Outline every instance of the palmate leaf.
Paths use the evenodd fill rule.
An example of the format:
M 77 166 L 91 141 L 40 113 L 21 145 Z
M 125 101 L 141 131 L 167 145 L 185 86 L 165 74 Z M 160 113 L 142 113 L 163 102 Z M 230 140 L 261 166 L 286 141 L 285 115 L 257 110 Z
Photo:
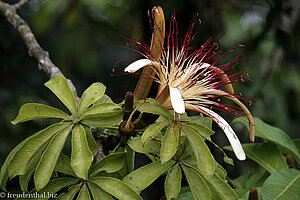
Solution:
M 142 200 L 142 197 L 135 191 L 124 182 L 118 179 L 109 177 L 97 177 L 93 179 L 92 178 L 91 182 L 96 184 L 101 188 L 110 194 L 118 199 L 123 200 Z
M 225 180 L 227 176 L 227 172 L 220 164 L 216 162 L 216 171 L 215 171 L 218 176 L 224 180 Z
M 135 154 L 136 152 L 128 145 L 126 145 L 123 150 L 125 152 L 123 164 L 122 168 L 119 171 L 118 169 L 118 174 L 121 175 L 120 179 L 123 178 L 134 170 L 134 166 Z M 119 150 L 121 150 L 120 148 Z
M 232 188 L 227 184 L 225 180 L 224 180 L 220 177 L 218 175 L 214 174 L 208 181 L 210 188 L 211 193 L 216 197 L 212 199 L 232 200 L 237 200 L 238 198 L 238 196 Z
M 121 122 L 123 115 L 122 116 L 123 111 L 121 107 L 116 104 L 112 103 L 101 103 L 95 105 L 91 107 L 82 114 L 81 119 L 81 123 L 82 123 L 89 126 L 99 127 L 112 126 L 117 125 Z
M 136 136 L 138 137 L 133 137 L 129 139 L 127 144 L 135 151 L 139 153 L 148 154 L 150 153 L 153 154 L 159 155 L 160 151 L 161 145 L 160 141 L 158 141 L 152 140 L 145 144 L 142 143 L 141 138 L 140 136 Z
M 112 173 L 118 171 L 123 167 L 124 161 L 124 157 L 126 152 L 117 152 L 119 153 L 114 153 L 109 155 L 105 157 L 101 160 L 92 168 L 90 173 L 90 177 L 94 177 L 95 175 L 101 171 L 105 171 L 108 173 Z
M 38 191 L 38 193 L 40 194 L 40 198 L 33 198 L 35 199 L 40 200 L 53 199 L 57 197 L 55 196 L 57 192 L 66 187 L 68 187 L 78 183 L 78 179 L 68 178 L 59 178 L 49 181 L 49 182 L 44 188 Z M 34 190 L 29 193 L 33 193 L 37 192 L 37 190 L 35 188 Z
M 108 193 L 102 189 L 97 185 L 93 183 L 89 182 L 88 181 L 88 186 L 92 195 L 93 199 L 96 200 L 114 200 L 114 198 Z
M 66 78 L 60 75 L 57 75 L 50 79 L 49 81 L 45 83 L 45 86 L 49 88 L 60 100 L 70 111 L 73 115 L 76 114 L 77 110 L 75 99 L 71 89 L 69 86 L 67 81 Z
M 211 177 L 214 174 L 215 170 L 215 161 L 209 149 L 201 137 L 197 132 L 197 131 L 192 128 L 188 126 L 183 125 L 182 127 L 184 132 L 190 143 L 194 152 L 195 156 L 197 160 L 197 166 L 203 176 L 207 177 Z
M 29 138 L 26 139 L 14 148 L 7 157 L 1 168 L 0 175 L 0 185 L 2 190 L 6 191 L 6 183 L 8 179 L 8 167 L 10 163 L 14 157 L 15 155 L 18 151 L 24 144 Z
M 280 171 L 273 173 L 264 183 L 262 187 L 262 198 L 268 200 L 274 199 L 278 200 L 295 199 L 300 199 L 300 171 L 295 169 L 289 169 L 287 168 Z
M 12 159 L 9 164 L 8 167 L 9 177 L 12 178 L 16 176 L 17 175 L 21 175 L 25 173 L 27 165 L 31 157 L 38 151 L 41 146 L 49 141 L 51 137 L 69 125 L 68 123 L 57 123 L 59 124 L 54 124 L 34 134 L 28 138 L 26 140 L 15 153 L 13 157 L 9 157 L 6 159 Z
M 144 103 L 140 108 L 138 110 L 141 112 L 143 112 L 155 114 L 165 117 L 171 120 L 173 120 L 173 115 L 163 106 L 157 103 L 152 99 L 146 99 L 145 101 L 141 101 L 135 102 L 135 105 L 136 107 L 140 105 L 140 104 Z M 143 102 L 148 102 L 150 103 L 145 103 Z
M 59 196 L 57 199 L 58 200 L 72 200 L 78 192 L 80 189 L 82 185 L 81 183 L 70 187 L 67 193 L 63 193 L 60 195 Z
M 171 123 L 173 122 L 168 121 L 164 121 L 162 122 L 156 122 L 151 125 L 148 127 L 147 128 L 144 132 L 141 138 L 141 141 L 145 144 L 158 135 L 162 129 L 166 127 Z
M 280 129 L 272 126 L 268 124 L 257 118 L 254 118 L 256 134 L 256 136 L 260 137 L 277 145 L 282 148 L 283 151 L 284 149 L 284 153 L 287 153 L 292 155 L 295 160 L 299 163 L 300 163 L 300 154 L 296 146 L 286 133 Z M 235 123 L 241 123 L 248 127 L 249 129 L 248 122 L 240 118 L 238 118 L 233 121 Z
M 91 129 L 92 128 L 88 127 L 84 130 L 86 130 L 86 136 L 89 148 L 92 153 L 93 157 L 95 157 L 97 153 L 98 149 L 98 147 L 94 138 L 93 137 L 91 130 Z
M 82 184 L 84 185 L 82 186 L 80 191 L 77 197 L 77 200 L 89 200 L 91 199 L 90 194 L 88 188 L 86 184 Z
M 260 167 L 259 168 L 255 168 L 255 169 L 250 171 L 250 170 L 247 171 L 240 176 L 233 180 L 231 179 L 229 179 L 230 184 L 234 186 L 234 188 L 239 190 L 242 191 L 247 191 L 254 187 L 257 188 L 261 186 L 269 175 L 270 175 L 264 168 Z
M 176 157 L 180 159 L 181 160 L 189 156 L 193 153 L 193 150 L 188 140 L 185 135 L 183 136 L 181 136 L 180 141 L 181 145 L 178 149 L 176 153 Z
M 39 149 L 31 158 L 27 165 L 25 174 L 19 176 L 19 182 L 22 191 L 27 192 L 27 190 L 28 184 L 39 161 L 43 152 L 45 149 L 47 145 L 47 143 L 44 143 Z
M 177 199 L 180 200 L 192 200 L 193 198 L 193 194 L 190 189 L 189 186 L 185 186 L 183 187 L 182 187 Z
M 101 83 L 94 83 L 86 89 L 83 94 L 80 100 L 80 102 L 78 108 L 78 112 L 79 114 L 83 112 L 91 105 L 97 101 L 103 96 L 106 89 L 106 87 Z
M 78 124 L 76 124 L 72 132 L 72 150 L 70 163 L 71 167 L 76 175 L 81 178 L 87 180 L 88 176 L 88 171 L 90 167 L 94 157 L 90 149 L 87 141 L 86 134 L 85 130 L 82 125 Z
M 185 122 L 183 123 L 185 127 L 188 127 L 195 130 L 197 133 L 206 139 L 210 140 L 210 136 L 214 134 L 215 132 L 212 130 L 211 129 L 199 124 L 189 122 Z
M 61 152 L 61 154 L 60 154 L 56 164 L 54 170 L 64 174 L 70 175 L 75 177 L 76 176 L 71 167 L 70 162 L 70 158 Z
M 181 188 L 181 184 L 182 174 L 181 169 L 178 163 L 168 170 L 167 176 L 165 180 L 165 193 L 167 200 L 171 200 L 173 198 L 177 199 L 177 197 L 180 192 Z
M 101 98 L 94 103 L 94 104 L 105 103 L 113 103 L 112 99 L 107 95 L 105 93 Z
M 245 144 L 244 143 L 243 148 L 248 158 L 249 158 L 257 163 L 271 173 L 273 173 L 282 169 L 287 168 L 287 164 L 285 159 L 279 149 L 276 145 L 270 142 L 266 143 L 254 144 Z M 228 149 L 232 150 L 229 146 L 224 149 Z
M 195 200 L 208 199 L 212 199 L 211 193 L 207 184 L 205 180 L 195 169 L 188 167 L 184 165 L 181 165 L 190 188 L 193 194 Z
M 212 124 L 213 120 L 209 117 L 205 117 L 201 115 L 198 115 L 190 117 L 191 121 L 189 122 L 194 123 L 200 125 L 201 125 L 210 129 L 212 128 Z
M 159 161 L 153 162 L 149 164 L 137 169 L 131 173 L 126 176 L 123 180 L 125 182 L 133 189 L 139 193 L 153 182 L 159 177 L 167 171 L 175 162 L 174 160 L 171 160 L 163 164 Z
M 233 200 L 238 198 L 237 194 L 233 191 L 233 190 L 227 183 L 226 179 L 227 173 L 223 167 L 216 162 L 215 161 L 216 169 L 216 170 L 213 176 L 208 177 L 206 176 L 202 176 L 201 171 L 199 169 L 196 164 L 196 163 L 195 159 L 191 156 L 186 158 L 182 161 L 183 166 L 184 165 L 192 169 L 201 175 L 201 176 L 206 182 L 210 189 L 210 191 L 212 195 L 212 199 L 214 199 Z
M 163 138 L 162 139 L 161 143 L 160 158 L 162 163 L 164 163 L 170 160 L 176 153 L 178 145 L 178 139 L 181 129 L 177 126 L 176 125 L 173 129 L 173 125 L 170 125 L 167 129 L 165 134 Z
M 46 118 L 59 118 L 67 120 L 68 120 L 72 119 L 67 114 L 60 110 L 56 108 L 49 106 L 41 104 L 33 103 L 29 103 L 22 105 L 17 116 L 15 120 L 11 122 L 14 126 L 15 125 L 19 123 L 35 119 Z
M 34 181 L 36 190 L 38 191 L 44 187 L 46 186 L 49 181 L 55 166 L 58 158 L 66 140 L 66 139 L 72 128 L 72 125 L 65 128 L 59 132 L 51 139 L 38 164 L 34 175 Z

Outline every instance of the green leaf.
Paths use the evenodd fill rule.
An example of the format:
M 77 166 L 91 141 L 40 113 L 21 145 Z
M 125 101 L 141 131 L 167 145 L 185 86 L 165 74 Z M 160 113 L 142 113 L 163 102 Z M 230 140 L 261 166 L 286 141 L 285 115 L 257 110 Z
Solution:
M 194 131 L 195 131 L 200 135 L 206 139 L 211 140 L 210 137 L 210 136 L 214 134 L 214 131 L 202 125 L 194 123 L 186 122 L 184 122 L 183 125 L 192 129 L 194 129 Z
M 180 193 L 181 185 L 182 174 L 181 169 L 179 165 L 180 164 L 176 164 L 169 170 L 167 176 L 165 180 L 165 193 L 167 200 L 171 200 L 173 198 L 177 199 L 178 194 Z
M 134 163 L 135 155 L 135 151 L 131 149 L 131 147 L 126 145 L 124 148 L 124 152 L 126 152 L 124 156 L 123 166 L 118 172 L 122 177 L 123 178 L 134 170 Z
M 259 168 L 254 168 L 254 169 L 250 171 L 250 170 L 247 171 L 240 176 L 233 180 L 229 179 L 231 185 L 233 185 L 236 189 L 243 190 L 249 190 L 254 187 L 256 188 L 262 186 L 262 185 L 266 179 L 270 174 L 263 168 L 259 166 L 257 167 Z
M 101 98 L 105 92 L 106 88 L 102 83 L 97 83 L 99 82 L 95 83 L 94 83 L 85 90 L 81 98 L 78 108 L 78 112 L 79 114 L 83 112 L 91 105 Z
M 125 152 L 120 152 L 118 153 L 114 153 L 109 155 L 105 157 L 96 164 L 92 169 L 90 173 L 90 177 L 92 177 L 94 176 L 101 171 L 105 171 L 108 173 L 112 173 L 120 170 L 122 167 L 124 163 L 124 160 Z
M 205 117 L 201 115 L 196 115 L 198 116 L 192 116 L 191 119 L 191 123 L 195 123 L 206 127 L 210 129 L 212 128 L 212 122 L 213 120 L 209 117 Z
M 141 101 L 135 102 L 135 106 L 137 107 L 138 106 L 142 103 L 145 102 L 150 102 L 148 103 L 144 103 L 138 110 L 141 112 L 143 112 L 155 114 L 163 116 L 171 120 L 173 120 L 173 115 L 163 106 L 157 103 L 152 99 L 146 99 L 145 101 Z
M 273 173 L 264 183 L 262 187 L 262 197 L 267 200 L 270 199 L 282 200 L 291 199 L 300 199 L 300 171 L 295 169 L 287 169 L 289 168 Z
M 92 134 L 91 129 L 89 126 L 87 129 L 86 127 L 86 136 L 89 148 L 93 155 L 93 157 L 95 157 L 97 153 L 98 149 L 98 147 L 94 138 Z
M 90 194 L 88 188 L 86 184 L 84 184 L 81 189 L 78 195 L 77 200 L 89 200 L 91 199 Z
M 118 199 L 123 200 L 142 200 L 142 197 L 128 186 L 126 183 L 118 179 L 109 177 L 97 177 L 90 181 L 96 184 L 101 188 L 112 195 Z
M 89 148 L 86 136 L 86 134 L 85 130 L 82 125 L 78 124 L 76 124 L 72 132 L 72 150 L 70 164 L 74 172 L 77 176 L 86 180 L 88 179 L 88 171 L 90 167 L 94 157 L 92 153 Z
M 105 191 L 99 187 L 99 186 L 93 183 L 89 182 L 88 181 L 88 186 L 91 192 L 92 196 L 94 200 L 113 200 L 113 197 Z
M 300 153 L 300 139 L 294 139 L 293 141 L 297 148 Z
M 57 192 L 66 187 L 76 184 L 78 181 L 77 179 L 69 178 L 59 178 L 49 181 L 49 182 L 44 188 L 37 192 L 41 196 L 46 194 L 46 198 L 40 197 L 42 198 L 35 198 L 33 199 L 43 200 L 51 198 L 52 199 L 54 198 Z M 36 190 L 32 190 L 34 191 L 30 193 L 32 193 L 36 192 Z
M 28 139 L 31 139 L 29 138 L 26 139 L 16 146 L 9 154 L 6 159 L 1 168 L 0 175 L 0 179 L 1 189 L 5 191 L 6 191 L 6 183 L 8 179 L 8 167 L 10 163 L 14 157 L 15 155 L 18 151 L 25 143 Z
M 249 190 L 241 189 L 243 190 L 239 189 L 237 189 L 235 190 L 239 197 L 239 200 L 249 200 L 250 188 Z M 257 200 L 263 200 L 262 197 L 261 187 L 256 187 L 257 193 L 258 193 L 258 197 Z
M 235 192 L 226 182 L 226 181 L 221 178 L 215 174 L 215 175 L 211 177 L 208 181 L 212 189 L 217 193 L 218 199 L 227 200 L 233 200 L 238 199 L 238 195 Z M 217 199 L 216 197 L 215 199 Z
M 192 200 L 194 198 L 193 195 L 193 194 L 188 186 L 183 186 L 185 187 L 182 187 L 177 199 L 180 200 Z
M 272 126 L 264 122 L 257 118 L 254 118 L 255 125 L 256 135 L 257 136 L 270 141 L 275 144 L 281 147 L 285 152 L 286 153 L 291 154 L 294 159 L 299 163 L 300 163 L 300 155 L 299 151 L 296 146 L 286 133 L 280 129 Z M 248 122 L 240 118 L 238 118 L 233 121 L 235 123 L 242 123 L 249 128 Z
M 211 196 L 211 194 L 207 184 L 205 180 L 197 171 L 192 168 L 187 167 L 184 165 L 182 165 L 182 170 L 183 168 L 184 173 L 194 197 L 194 199 L 198 200 L 207 199 L 212 199 Z
M 25 174 L 19 176 L 19 181 L 21 188 L 22 191 L 27 192 L 28 184 L 33 174 L 44 150 L 45 150 L 47 144 L 45 142 L 39 149 L 32 157 L 28 163 Z
M 149 142 L 145 144 L 142 143 L 141 138 L 140 136 L 136 136 L 138 137 L 133 137 L 129 139 L 127 144 L 135 151 L 139 153 L 149 154 L 148 153 L 159 155 L 161 146 L 159 141 L 152 140 Z
M 187 136 L 181 136 L 181 143 L 179 149 L 178 149 L 176 154 L 179 159 L 180 157 L 180 160 L 185 158 L 189 156 L 193 153 L 193 150 L 187 138 L 185 137 Z
M 101 103 L 94 105 L 87 109 L 82 115 L 82 119 L 90 118 L 96 116 L 108 113 L 114 113 L 116 111 L 122 111 L 122 108 L 118 105 L 114 103 Z
M 54 170 L 59 172 L 65 174 L 73 176 L 76 176 L 71 167 L 70 162 L 70 158 L 61 152 L 61 154 L 60 154 L 56 164 Z
M 15 120 L 11 122 L 14 126 L 15 125 L 19 123 L 35 119 L 46 118 L 60 118 L 66 120 L 70 120 L 71 118 L 67 114 L 60 110 L 56 108 L 49 106 L 41 104 L 33 103 L 28 103 L 26 104 L 25 104 L 21 107 L 17 116 Z
M 88 126 L 101 127 L 118 125 L 122 120 L 123 114 L 122 116 L 123 110 L 117 104 L 111 103 L 101 103 L 93 106 L 88 109 L 82 116 L 82 123 L 88 125 Z
M 178 145 L 178 137 L 180 133 L 181 129 L 177 126 L 175 126 L 173 130 L 173 125 L 170 125 L 167 129 L 165 134 L 163 138 L 162 139 L 161 143 L 160 158 L 162 163 L 164 163 L 170 160 L 176 153 Z
M 59 124 L 54 124 L 34 134 L 28 138 L 26 140 L 24 143 L 15 154 L 12 159 L 8 166 L 9 177 L 12 178 L 16 176 L 17 175 L 21 175 L 25 173 L 27 165 L 30 159 L 38 150 L 41 146 L 49 141 L 51 137 L 60 131 L 64 128 L 70 124 L 62 123 L 57 123 Z
M 215 161 L 209 149 L 201 137 L 197 132 L 197 131 L 193 129 L 188 126 L 183 125 L 183 130 L 189 141 L 191 145 L 197 160 L 197 165 L 202 175 L 206 177 L 210 177 L 214 174 L 215 170 Z
M 287 168 L 286 160 L 285 159 L 282 155 L 278 147 L 274 144 L 270 142 L 266 143 L 254 144 L 245 144 L 244 143 L 243 148 L 247 156 L 251 159 L 256 162 L 264 168 L 271 173 L 273 173 L 282 169 Z M 227 149 L 229 149 L 228 146 Z
M 58 158 L 63 147 L 66 139 L 72 128 L 72 126 L 70 126 L 65 128 L 59 132 L 52 138 L 43 154 L 39 163 L 37 166 L 34 176 L 34 181 L 36 188 L 37 192 L 41 189 L 46 186 L 49 181 L 55 166 Z
M 232 159 L 228 157 L 226 156 L 228 155 L 224 155 L 223 159 L 225 163 L 229 164 L 233 166 L 234 166 L 234 164 L 233 159 Z
M 125 182 L 129 184 L 133 189 L 139 193 L 153 182 L 170 168 L 175 162 L 176 161 L 171 160 L 163 164 L 159 161 L 154 162 L 137 169 L 131 173 L 126 176 L 123 180 Z
M 78 192 L 80 189 L 82 185 L 81 183 L 76 185 L 75 185 L 69 188 L 68 192 L 66 193 L 61 194 L 57 199 L 58 200 L 72 200 Z
M 67 81 L 66 78 L 60 75 L 57 75 L 49 80 L 49 81 L 45 83 L 45 86 L 49 88 L 60 100 L 70 111 L 73 115 L 76 113 L 77 109 L 75 99 L 70 87 L 69 86 Z
M 158 122 L 154 123 L 148 127 L 147 128 L 144 132 L 141 138 L 141 141 L 145 144 L 151 140 L 152 139 L 156 137 L 160 132 L 160 131 L 171 123 L 170 121 L 165 121 L 161 122 Z
M 113 103 L 112 99 L 107 95 L 105 93 L 101 98 L 94 103 L 94 104 L 105 103 Z
M 224 180 L 225 180 L 227 176 L 227 172 L 226 171 L 220 164 L 216 162 L 216 171 L 215 171 L 218 176 Z

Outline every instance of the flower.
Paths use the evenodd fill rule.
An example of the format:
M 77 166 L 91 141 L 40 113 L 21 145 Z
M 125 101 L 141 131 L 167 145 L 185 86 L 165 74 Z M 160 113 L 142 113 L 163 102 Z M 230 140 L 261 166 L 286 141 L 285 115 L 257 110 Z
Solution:
M 249 121 L 250 131 L 250 140 L 254 141 L 255 126 L 251 114 L 247 108 L 239 99 L 245 99 L 240 95 L 234 94 L 232 83 L 242 81 L 248 77 L 240 72 L 233 72 L 234 66 L 239 63 L 240 59 L 238 57 L 227 63 L 216 66 L 230 51 L 222 54 L 223 49 L 219 49 L 217 43 L 210 39 L 203 44 L 199 49 L 194 49 L 190 47 L 190 43 L 196 35 L 191 32 L 196 21 L 194 19 L 191 24 L 180 48 L 179 48 L 177 36 L 178 32 L 175 16 L 173 16 L 171 21 L 166 43 L 166 47 L 162 47 L 163 51 L 162 56 L 160 60 L 154 60 L 149 49 L 144 43 L 138 41 L 132 40 L 132 44 L 140 47 L 145 52 L 141 54 L 146 58 L 137 60 L 125 68 L 125 72 L 133 73 L 146 66 L 152 67 L 158 77 L 151 77 L 160 84 L 156 101 L 169 109 L 173 108 L 176 113 L 183 114 L 186 109 L 197 111 L 213 119 L 224 132 L 230 143 L 237 158 L 244 161 L 246 157 L 240 142 L 232 128 L 222 117 L 212 110 L 213 108 L 229 112 L 235 115 L 242 111 L 244 112 Z M 236 102 L 237 106 L 232 106 L 220 103 L 220 96 Z M 221 90 L 224 86 L 225 90 Z

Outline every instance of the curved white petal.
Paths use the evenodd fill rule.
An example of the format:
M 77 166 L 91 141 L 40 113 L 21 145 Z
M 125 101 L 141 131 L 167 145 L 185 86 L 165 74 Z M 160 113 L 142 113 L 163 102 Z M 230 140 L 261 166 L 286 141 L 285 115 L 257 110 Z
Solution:
M 213 111 L 207 108 L 200 106 L 196 106 L 200 109 L 214 120 L 218 125 L 223 130 L 229 141 L 237 158 L 240 160 L 245 160 L 246 158 L 246 156 L 243 149 L 241 144 L 233 129 L 231 127 L 222 117 Z
M 179 86 L 175 88 L 173 88 L 169 86 L 171 100 L 172 106 L 175 112 L 179 114 L 183 114 L 185 111 L 185 107 L 183 98 L 182 93 L 181 87 Z
M 156 67 L 159 67 L 160 65 L 159 63 L 152 61 L 148 59 L 140 59 L 136 61 L 130 64 L 130 65 L 126 67 L 124 71 L 126 72 L 133 73 L 144 67 L 148 65 L 152 65 Z

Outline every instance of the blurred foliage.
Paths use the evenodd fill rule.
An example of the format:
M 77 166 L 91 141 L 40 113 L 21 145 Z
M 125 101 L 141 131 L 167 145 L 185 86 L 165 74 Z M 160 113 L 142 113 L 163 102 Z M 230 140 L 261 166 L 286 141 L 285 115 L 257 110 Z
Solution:
M 250 107 L 254 116 L 258 117 L 271 124 L 280 127 L 293 138 L 297 136 L 300 129 L 300 33 L 300 20 L 299 16 L 300 2 L 296 0 L 202 0 L 171 1 L 123 0 L 29 0 L 31 1 L 19 10 L 20 15 L 27 21 L 43 49 L 48 51 L 52 60 L 76 86 L 79 94 L 93 82 L 99 81 L 107 86 L 107 94 L 116 102 L 121 102 L 127 91 L 133 91 L 139 76 L 130 77 L 111 71 L 121 72 L 130 61 L 123 61 L 114 66 L 122 58 L 139 58 L 140 55 L 118 45 L 126 46 L 126 40 L 121 36 L 131 36 L 135 37 L 137 32 L 146 43 L 150 44 L 151 31 L 147 11 L 155 5 L 160 5 L 164 10 L 167 23 L 171 15 L 175 10 L 179 28 L 179 37 L 183 37 L 193 17 L 197 15 L 202 22 L 194 28 L 198 33 L 192 45 L 199 46 L 210 37 L 217 39 L 225 33 L 219 42 L 230 49 L 242 43 L 245 48 L 239 48 L 226 59 L 231 59 L 239 53 L 244 60 L 239 67 L 244 69 L 251 77 L 252 81 L 241 83 L 236 87 L 236 91 L 255 101 Z M 39 102 L 65 109 L 50 93 L 43 85 L 48 79 L 43 72 L 38 70 L 36 61 L 29 57 L 23 41 L 3 16 L 0 16 L 0 115 L 1 119 L 0 126 L 1 133 L 0 140 L 0 164 L 5 158 L 14 146 L 31 133 L 43 128 L 49 121 L 28 122 L 14 127 L 10 122 L 15 117 L 20 106 L 28 102 Z M 246 141 L 246 133 L 239 136 Z M 234 171 L 228 176 L 236 176 Z M 217 138 L 222 142 L 227 139 Z M 241 129 L 239 125 L 235 128 Z

